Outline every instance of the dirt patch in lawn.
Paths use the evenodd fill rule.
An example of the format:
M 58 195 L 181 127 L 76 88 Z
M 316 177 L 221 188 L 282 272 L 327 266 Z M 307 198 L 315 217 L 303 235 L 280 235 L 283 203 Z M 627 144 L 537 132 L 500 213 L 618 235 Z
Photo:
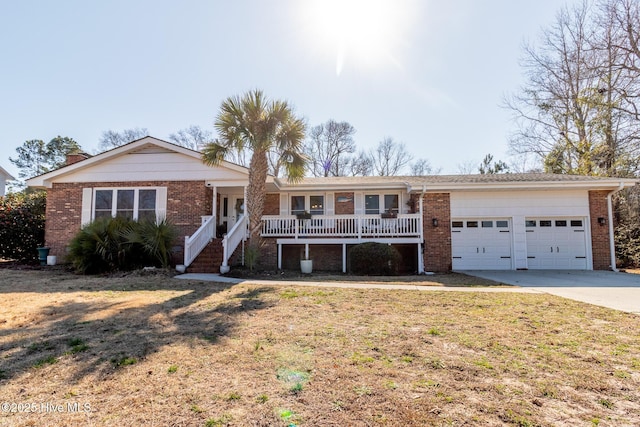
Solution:
M 82 277 L 59 270 L 0 270 L 0 296 L 3 302 L 0 318 L 0 394 L 4 403 L 0 417 L 2 425 L 89 425 L 262 426 L 481 425 L 597 425 L 634 426 L 640 422 L 640 317 L 543 294 L 452 292 L 429 292 L 237 285 L 177 280 L 159 274 L 118 277 Z

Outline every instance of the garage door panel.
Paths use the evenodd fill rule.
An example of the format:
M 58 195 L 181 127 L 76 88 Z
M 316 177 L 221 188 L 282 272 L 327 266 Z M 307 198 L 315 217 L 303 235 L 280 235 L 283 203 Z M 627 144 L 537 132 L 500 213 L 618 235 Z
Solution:
M 457 219 L 452 221 L 452 265 L 454 270 L 511 269 L 512 265 L 511 258 L 511 234 L 510 221 L 504 219 L 484 218 L 482 219 Z
M 528 218 L 526 222 L 527 256 L 528 268 L 533 269 L 587 269 L 585 220 L 577 218 Z

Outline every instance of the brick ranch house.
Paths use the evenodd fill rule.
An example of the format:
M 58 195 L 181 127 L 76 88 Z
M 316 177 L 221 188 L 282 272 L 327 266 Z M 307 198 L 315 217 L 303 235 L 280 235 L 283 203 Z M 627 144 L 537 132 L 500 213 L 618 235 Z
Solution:
M 364 242 L 379 242 L 396 246 L 403 257 L 403 271 L 407 273 L 478 269 L 615 269 L 611 194 L 636 184 L 636 180 L 548 174 L 499 174 L 495 175 L 468 175 L 306 178 L 301 183 L 291 184 L 282 179 L 268 177 L 265 211 L 262 221 L 261 263 L 268 268 L 298 269 L 301 258 L 312 258 L 315 270 L 347 272 L 349 247 Z M 245 190 L 248 184 L 248 169 L 228 162 L 212 168 L 202 163 L 200 153 L 151 137 L 146 137 L 92 157 L 81 155 L 70 156 L 66 166 L 28 180 L 27 186 L 47 189 L 45 237 L 52 254 L 64 259 L 69 241 L 82 226 L 99 217 L 121 215 L 133 218 L 167 218 L 186 237 L 174 246 L 174 262 L 185 266 L 191 272 L 223 272 L 242 260 L 247 223 L 244 207 Z

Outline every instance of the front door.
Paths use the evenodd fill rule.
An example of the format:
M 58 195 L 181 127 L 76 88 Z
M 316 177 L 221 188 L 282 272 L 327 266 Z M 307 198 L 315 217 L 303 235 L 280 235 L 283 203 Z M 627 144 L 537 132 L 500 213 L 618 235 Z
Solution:
M 225 224 L 228 226 L 226 231 L 230 231 L 240 217 L 240 216 L 244 214 L 244 197 L 240 194 L 220 194 L 218 218 L 219 216 L 218 224 L 222 225 Z
M 230 216 L 228 220 L 228 229 L 230 230 L 235 224 L 244 214 L 244 196 L 234 196 L 236 195 L 230 197 L 230 202 L 229 207 L 231 212 L 229 212 Z

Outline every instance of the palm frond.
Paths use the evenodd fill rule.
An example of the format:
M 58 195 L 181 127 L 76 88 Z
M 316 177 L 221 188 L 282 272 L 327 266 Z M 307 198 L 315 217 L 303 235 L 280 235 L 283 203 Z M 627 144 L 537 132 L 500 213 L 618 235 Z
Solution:
M 227 154 L 230 150 L 229 146 L 224 146 L 217 142 L 210 143 L 205 145 L 202 149 L 202 159 L 205 164 L 212 166 L 219 165 L 224 159 Z
M 293 183 L 301 181 L 304 176 L 306 169 L 306 165 L 308 160 L 306 156 L 302 153 L 296 150 L 288 150 L 283 152 L 284 163 L 286 176 L 289 181 Z

